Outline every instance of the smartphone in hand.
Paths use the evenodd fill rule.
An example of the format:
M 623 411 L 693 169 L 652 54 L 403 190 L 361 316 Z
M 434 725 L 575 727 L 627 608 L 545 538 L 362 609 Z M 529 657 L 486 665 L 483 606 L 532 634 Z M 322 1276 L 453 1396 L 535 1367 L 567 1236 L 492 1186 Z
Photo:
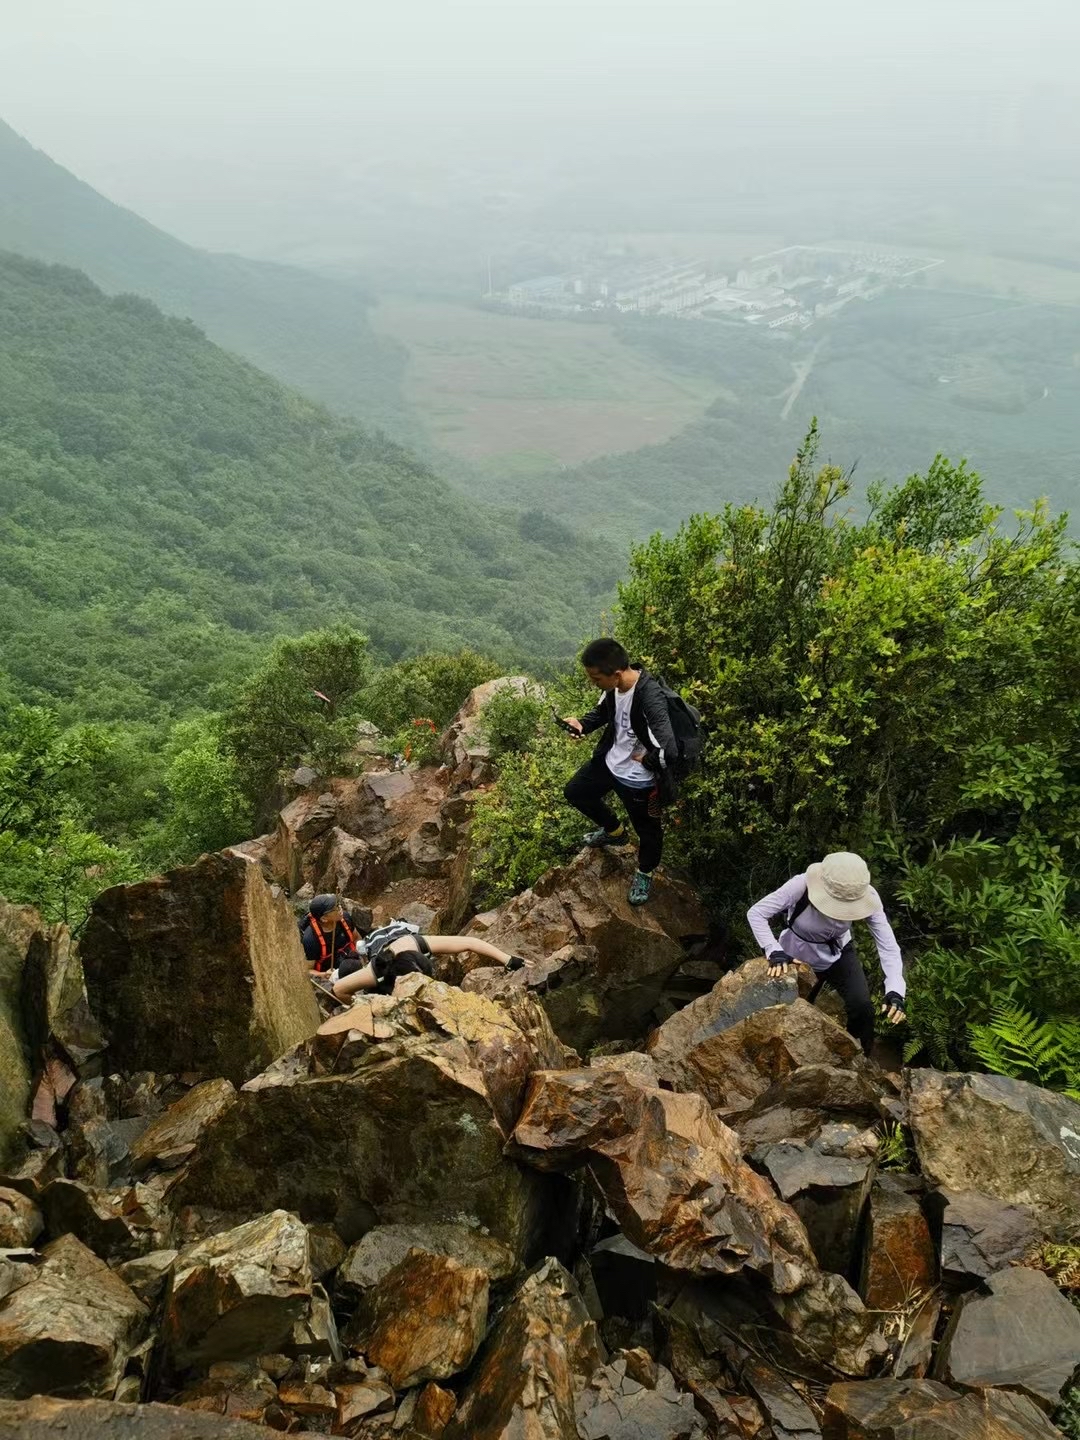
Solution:
M 581 732 L 571 725 L 566 719 L 559 715 L 559 714 L 553 705 L 550 710 L 557 725 L 568 734 L 580 738 Z

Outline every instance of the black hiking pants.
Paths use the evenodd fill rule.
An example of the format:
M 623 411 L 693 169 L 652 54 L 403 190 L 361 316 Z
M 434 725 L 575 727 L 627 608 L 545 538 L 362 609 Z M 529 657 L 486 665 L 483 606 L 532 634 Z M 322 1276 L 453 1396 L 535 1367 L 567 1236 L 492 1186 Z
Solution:
M 838 958 L 826 971 L 820 973 L 810 999 L 815 1000 L 822 985 L 828 985 L 838 993 L 845 1006 L 847 1019 L 846 1029 L 861 1045 L 864 1055 L 870 1054 L 875 1034 L 875 1017 L 866 976 L 858 957 L 855 943 L 853 939 L 845 945 Z
M 613 792 L 617 794 L 639 839 L 638 867 L 643 873 L 650 874 L 660 864 L 663 842 L 663 826 L 660 814 L 649 814 L 649 789 L 626 785 L 614 777 L 603 760 L 594 758 L 580 768 L 565 787 L 564 794 L 566 801 L 598 826 L 610 833 L 617 830 L 620 822 L 605 800 Z

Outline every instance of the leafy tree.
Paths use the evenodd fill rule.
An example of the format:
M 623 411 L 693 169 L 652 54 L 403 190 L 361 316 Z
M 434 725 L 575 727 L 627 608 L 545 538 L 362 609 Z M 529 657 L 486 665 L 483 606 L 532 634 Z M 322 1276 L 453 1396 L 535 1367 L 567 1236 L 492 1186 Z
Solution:
M 497 677 L 503 671 L 496 662 L 467 648 L 451 653 L 427 652 L 379 669 L 371 677 L 357 700 L 358 711 L 384 734 L 392 735 L 415 719 L 430 719 L 439 731 L 445 727 L 475 687 Z
M 223 744 L 235 767 L 238 786 L 250 805 L 261 807 L 282 769 L 307 761 L 324 774 L 341 766 L 355 731 L 358 697 L 371 671 L 367 638 L 342 625 L 311 632 L 296 639 L 278 639 L 261 667 L 244 683 L 224 716 Z
M 164 784 L 168 802 L 166 821 L 144 835 L 140 849 L 144 860 L 152 869 L 191 861 L 201 853 L 216 851 L 243 840 L 252 833 L 252 810 L 242 793 L 235 759 L 222 745 L 222 717 L 214 715 L 193 718 L 175 725 L 170 738 Z
M 129 853 L 109 844 L 84 826 L 74 791 L 78 774 L 98 761 L 102 754 L 102 738 L 90 731 L 64 735 L 55 718 L 43 709 L 0 700 L 0 892 L 11 902 L 35 905 L 47 919 L 64 921 L 76 929 L 82 923 L 94 896 L 108 885 L 134 878 L 136 867 Z

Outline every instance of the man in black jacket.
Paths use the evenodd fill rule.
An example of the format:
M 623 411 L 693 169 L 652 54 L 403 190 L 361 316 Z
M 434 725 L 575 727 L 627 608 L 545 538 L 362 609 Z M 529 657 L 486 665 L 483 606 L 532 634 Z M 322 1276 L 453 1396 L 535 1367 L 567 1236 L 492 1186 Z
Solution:
M 632 666 L 624 646 L 609 637 L 590 642 L 580 658 L 589 678 L 604 694 L 598 706 L 579 719 L 567 719 L 567 726 L 579 736 L 603 729 L 592 757 L 567 784 L 564 793 L 566 800 L 600 828 L 585 836 L 586 846 L 623 846 L 630 842 L 624 826 L 605 801 L 612 791 L 618 795 L 639 838 L 638 866 L 627 897 L 632 905 L 644 904 L 649 897 L 652 873 L 660 862 L 663 842 L 662 802 L 670 793 L 665 771 L 677 760 L 677 746 L 661 685 L 639 666 Z

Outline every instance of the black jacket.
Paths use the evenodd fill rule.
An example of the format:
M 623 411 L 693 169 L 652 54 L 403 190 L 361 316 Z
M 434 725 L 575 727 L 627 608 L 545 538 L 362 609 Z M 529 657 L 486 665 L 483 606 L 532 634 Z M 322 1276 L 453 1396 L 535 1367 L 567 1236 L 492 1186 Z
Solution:
M 641 667 L 633 666 L 641 672 L 634 688 L 630 711 L 630 724 L 645 753 L 644 766 L 661 778 L 661 793 L 665 799 L 670 798 L 674 788 L 668 769 L 678 760 L 678 748 L 670 721 L 666 699 L 658 682 Z M 583 732 L 588 734 L 604 727 L 594 752 L 594 760 L 601 760 L 612 747 L 615 737 L 615 691 L 607 691 L 596 707 L 580 718 Z M 649 734 L 650 729 L 657 740 L 655 746 Z

